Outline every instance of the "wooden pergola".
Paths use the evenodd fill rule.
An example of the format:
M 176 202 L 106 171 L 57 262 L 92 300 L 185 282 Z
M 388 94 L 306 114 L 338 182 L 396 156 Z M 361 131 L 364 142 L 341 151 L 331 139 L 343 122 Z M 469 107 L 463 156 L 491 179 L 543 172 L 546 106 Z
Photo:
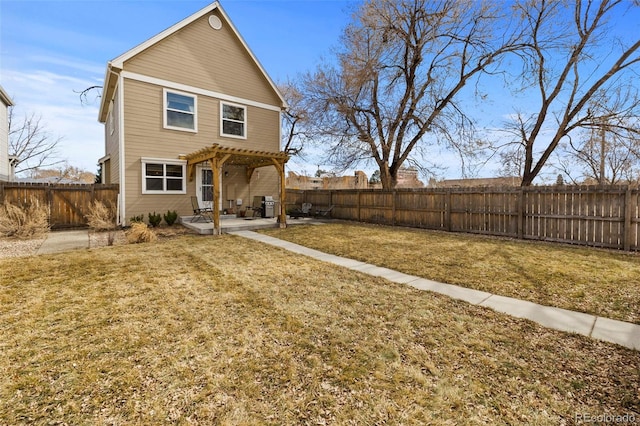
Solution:
M 187 174 L 189 181 L 193 181 L 195 174 L 195 166 L 201 163 L 208 162 L 212 170 L 213 186 L 213 213 L 214 235 L 220 234 L 220 212 L 218 207 L 220 200 L 220 171 L 225 164 L 230 165 L 245 166 L 247 183 L 249 183 L 255 169 L 270 166 L 274 166 L 278 172 L 280 181 L 280 206 L 279 219 L 280 227 L 286 227 L 285 196 L 285 165 L 289 158 L 288 154 L 284 152 L 271 152 L 225 147 L 218 144 L 213 145 L 180 157 L 182 159 L 187 161 Z

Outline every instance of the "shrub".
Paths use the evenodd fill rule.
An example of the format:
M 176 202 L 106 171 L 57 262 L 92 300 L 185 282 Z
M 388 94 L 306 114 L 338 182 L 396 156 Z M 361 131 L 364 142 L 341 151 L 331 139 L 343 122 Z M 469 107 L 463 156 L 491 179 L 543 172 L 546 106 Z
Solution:
M 149 224 L 153 227 L 156 227 L 161 223 L 162 219 L 162 215 L 160 214 L 156 214 L 154 210 L 153 215 L 152 213 L 148 213 Z
M 157 236 L 153 230 L 148 227 L 145 223 L 141 222 L 133 222 L 130 228 L 126 233 L 127 241 L 130 243 L 137 243 L 154 242 L 157 240 Z
M 170 226 L 172 226 L 175 222 L 177 219 L 178 215 L 176 211 L 175 210 L 173 211 L 166 211 L 168 212 L 164 215 L 163 216 L 166 223 Z
M 116 209 L 111 205 L 108 207 L 100 201 L 95 200 L 89 207 L 89 213 L 85 216 L 87 220 L 89 227 L 96 232 L 104 231 L 108 231 L 107 238 L 107 245 L 112 246 L 115 239 L 115 230 L 117 229 L 116 218 Z
M 28 202 L 21 206 L 14 205 L 9 203 L 0 206 L 0 235 L 25 239 L 36 237 L 49 232 L 49 225 L 48 221 L 49 215 L 49 208 L 40 204 L 37 199 L 32 199 Z
M 132 223 L 140 223 L 144 222 L 144 215 L 137 215 L 132 217 L 131 216 L 130 221 Z

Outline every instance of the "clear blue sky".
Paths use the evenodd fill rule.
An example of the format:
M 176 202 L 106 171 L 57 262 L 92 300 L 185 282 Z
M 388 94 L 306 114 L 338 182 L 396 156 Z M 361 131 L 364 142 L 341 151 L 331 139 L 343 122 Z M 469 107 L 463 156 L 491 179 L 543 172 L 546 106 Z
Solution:
M 16 113 L 20 115 L 33 112 L 42 115 L 42 119 L 54 137 L 64 137 L 58 155 L 70 164 L 94 172 L 97 159 L 104 155 L 103 125 L 97 122 L 98 101 L 85 107 L 81 105 L 76 91 L 102 83 L 107 62 L 211 3 L 204 0 L 0 0 L 0 83 L 16 103 Z M 350 19 L 350 13 L 359 0 L 221 0 L 222 5 L 237 28 L 272 78 L 277 82 L 314 68 L 323 56 L 330 56 L 331 47 L 338 44 L 341 31 Z M 537 98 L 523 93 L 517 99 L 491 83 L 492 98 L 478 103 L 471 100 L 467 107 L 483 118 L 495 117 L 484 125 L 488 137 L 496 137 L 497 129 L 514 110 L 528 109 Z M 613 19 L 613 30 L 623 38 L 637 38 L 640 31 L 640 8 L 622 8 Z M 444 151 L 435 154 L 448 169 L 446 177 L 459 177 L 460 170 L 455 156 Z M 313 159 L 307 165 L 293 158 L 287 166 L 291 170 L 313 174 L 318 166 Z M 610 59 L 612 48 L 602 52 L 601 60 Z M 480 175 L 491 176 L 491 170 L 484 170 Z
M 81 105 L 76 91 L 102 83 L 107 62 L 211 3 L 207 0 L 80 0 L 0 0 L 0 83 L 16 104 L 16 113 L 20 115 L 32 112 L 42 115 L 42 120 L 54 137 L 63 136 L 58 155 L 70 164 L 94 172 L 98 158 L 104 155 L 103 125 L 97 122 L 98 101 L 85 107 Z M 342 29 L 349 19 L 353 1 L 336 0 L 221 0 L 222 5 L 232 21 L 272 78 L 277 82 L 314 68 L 322 55 L 327 55 L 338 40 Z M 290 165 L 299 170 L 306 166 L 294 162 Z

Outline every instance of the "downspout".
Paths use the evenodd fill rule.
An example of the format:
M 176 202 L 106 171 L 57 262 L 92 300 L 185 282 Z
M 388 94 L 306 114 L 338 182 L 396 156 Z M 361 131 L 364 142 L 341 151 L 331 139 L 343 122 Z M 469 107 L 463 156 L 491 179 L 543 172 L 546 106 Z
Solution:
M 119 94 L 118 101 L 118 108 L 119 112 L 118 121 L 118 133 L 119 139 L 118 143 L 119 149 L 119 192 L 120 190 L 119 203 L 120 207 L 119 224 L 122 225 L 126 224 L 126 206 L 125 191 L 126 187 L 125 182 L 125 145 L 124 122 L 124 79 L 121 73 L 117 73 L 118 77 L 118 90 Z

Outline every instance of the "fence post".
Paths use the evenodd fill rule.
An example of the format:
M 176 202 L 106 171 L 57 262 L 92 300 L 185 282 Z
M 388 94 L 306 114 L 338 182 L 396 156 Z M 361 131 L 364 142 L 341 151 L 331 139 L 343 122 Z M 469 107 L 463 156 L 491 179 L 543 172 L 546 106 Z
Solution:
M 54 207 L 54 195 L 52 190 L 50 186 L 48 185 L 46 186 L 45 195 L 46 199 L 49 206 L 49 213 L 48 217 L 49 227 L 53 227 L 52 219 L 53 215 Z
M 518 194 L 517 205 L 517 239 L 524 239 L 524 189 L 520 188 L 517 193 Z
M 631 223 L 633 208 L 631 201 L 632 199 L 632 191 L 628 186 L 625 193 L 624 210 L 624 223 L 623 246 L 623 251 L 630 251 L 631 247 L 632 232 Z
M 360 223 L 361 219 L 361 192 L 358 188 L 357 193 L 357 219 Z
M 444 217 L 445 223 L 444 223 L 446 231 L 450 232 L 452 228 L 451 225 L 451 204 L 452 196 L 451 189 L 447 188 L 445 195 L 445 219 Z
M 397 191 L 395 190 L 393 190 L 391 196 L 392 194 L 392 216 L 391 220 L 392 226 L 395 226 L 396 224 L 396 205 Z

